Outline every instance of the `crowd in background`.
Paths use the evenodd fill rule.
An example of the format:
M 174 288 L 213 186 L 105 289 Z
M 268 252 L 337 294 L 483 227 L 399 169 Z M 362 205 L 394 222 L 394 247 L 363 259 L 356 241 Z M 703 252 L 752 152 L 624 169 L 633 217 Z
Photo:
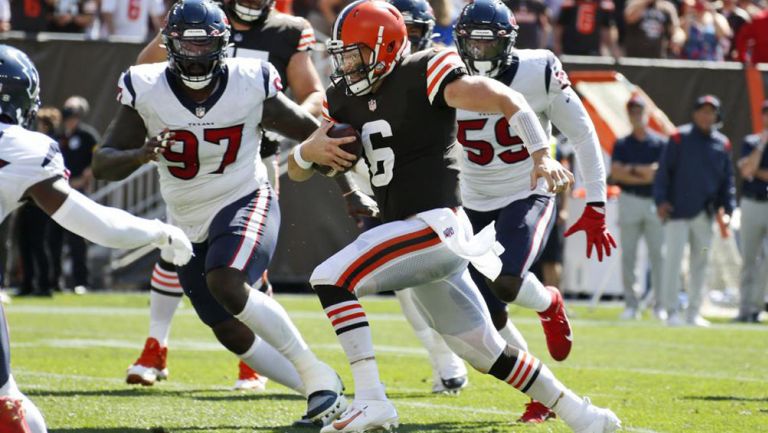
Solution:
M 603 55 L 648 58 L 676 58 L 698 60 L 731 60 L 755 63 L 768 62 L 768 1 L 762 0 L 504 0 L 515 14 L 520 30 L 517 44 L 518 48 L 550 48 L 557 54 L 584 55 Z M 115 35 L 144 41 L 160 28 L 164 14 L 172 0 L 0 0 L 0 31 L 15 30 L 30 32 L 46 31 L 84 34 L 92 39 Z M 328 34 L 336 16 L 350 0 L 279 0 L 276 5 L 279 10 L 308 18 L 319 34 Z M 439 42 L 448 45 L 452 43 L 452 25 L 467 0 L 431 0 L 437 23 L 435 28 Z

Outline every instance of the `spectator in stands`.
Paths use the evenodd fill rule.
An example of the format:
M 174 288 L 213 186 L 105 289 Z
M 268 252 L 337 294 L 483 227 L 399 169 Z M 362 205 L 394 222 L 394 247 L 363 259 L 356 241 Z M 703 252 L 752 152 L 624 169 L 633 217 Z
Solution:
M 429 2 L 432 7 L 435 16 L 436 22 L 433 34 L 440 35 L 435 37 L 434 42 L 442 45 L 451 47 L 453 44 L 453 24 L 462 7 L 467 3 L 463 0 L 454 1 L 448 0 L 430 0 Z
M 749 0 L 738 0 L 737 2 L 738 6 L 746 11 L 751 16 L 749 17 L 753 17 L 760 13 L 766 6 L 759 6 L 759 1 Z
M 618 140 L 614 145 L 610 177 L 622 190 L 619 199 L 619 222 L 622 257 L 622 272 L 625 308 L 621 318 L 629 320 L 640 318 L 640 304 L 634 289 L 637 249 L 641 237 L 645 239 L 650 260 L 651 270 L 651 286 L 657 302 L 661 300 L 661 285 L 663 234 L 663 227 L 656 214 L 656 208 L 653 198 L 653 184 L 665 144 L 665 139 L 648 128 L 648 115 L 645 102 L 642 98 L 635 96 L 627 102 L 627 112 L 632 128 L 631 134 Z
M 11 11 L 10 7 L 9 0 L 0 0 L 0 32 L 5 32 L 11 30 Z
M 625 54 L 629 57 L 654 58 L 667 58 L 671 52 L 676 55 L 685 39 L 685 35 L 680 25 L 677 10 L 674 4 L 667 0 L 630 0 L 624 12 L 626 27 L 626 34 L 624 42 Z
M 740 61 L 752 64 L 763 63 L 768 63 L 768 8 L 752 17 L 752 22 L 744 25 L 737 37 L 736 44 L 738 53 L 738 57 Z
M 90 29 L 93 24 L 99 9 L 99 4 L 97 0 L 58 0 L 55 5 L 52 27 L 51 30 L 56 32 L 73 33 L 79 33 L 84 34 Z M 127 0 L 122 1 L 127 2 Z
M 542 0 L 506 0 L 505 2 L 509 8 L 513 11 L 519 29 L 515 47 L 522 49 L 541 49 L 547 46 L 551 29 L 550 15 L 547 7 Z
M 586 55 L 612 55 L 617 58 L 620 54 L 618 47 L 618 35 L 615 24 L 614 15 L 614 5 L 612 0 L 565 0 L 562 5 L 555 29 L 554 40 L 554 50 L 557 55 L 563 54 Z
M 671 137 L 662 155 L 654 184 L 654 195 L 658 216 L 665 224 L 666 255 L 662 273 L 662 304 L 668 314 L 667 325 L 674 326 L 687 325 L 709 327 L 709 322 L 700 316 L 700 311 L 713 229 L 713 215 L 722 213 L 725 226 L 735 206 L 735 190 L 729 140 L 714 127 L 720 120 L 720 101 L 714 96 L 706 95 L 697 99 L 693 112 L 693 123 L 678 127 L 678 132 Z M 688 306 L 683 319 L 677 290 L 685 247 L 690 243 L 690 253 Z
M 768 289 L 768 250 L 764 247 L 768 238 L 768 153 L 766 149 L 768 145 L 768 99 L 762 105 L 763 132 L 747 136 L 744 140 L 738 165 L 741 174 L 744 179 L 741 204 L 741 240 L 743 263 L 740 286 L 741 302 L 738 316 L 735 320 L 740 322 L 755 323 L 759 321 L 759 314 L 764 309 L 765 296 Z
M 87 115 L 89 108 L 88 101 L 79 96 L 72 96 L 66 100 L 62 111 L 63 125 L 62 132 L 58 139 L 66 167 L 70 172 L 70 186 L 84 194 L 89 194 L 93 181 L 93 176 L 90 168 L 93 150 L 99 140 L 99 135 L 92 127 L 82 122 L 82 118 Z M 53 278 L 58 287 L 61 283 L 62 270 L 61 261 L 63 243 L 65 239 L 69 247 L 70 256 L 72 263 L 72 274 L 73 286 L 76 293 L 85 292 L 88 282 L 87 253 L 87 246 L 84 239 L 63 229 L 57 224 L 52 224 L 49 233 L 49 247 L 53 262 Z
M 681 57 L 685 59 L 700 60 L 722 61 L 725 57 L 723 47 L 732 36 L 732 32 L 726 18 L 716 10 L 713 4 L 708 0 L 686 0 L 684 4 L 684 12 L 681 22 L 682 28 L 685 33 L 686 39 L 681 51 Z
M 738 60 L 738 52 L 736 48 L 736 40 L 740 31 L 745 24 L 751 22 L 751 17 L 748 12 L 737 5 L 736 0 L 722 0 L 722 4 L 718 12 L 726 18 L 732 31 L 732 35 L 729 39 L 728 47 L 726 51 L 726 60 Z
M 101 18 L 107 35 L 125 36 L 141 40 L 147 40 L 149 33 L 149 24 L 152 24 L 153 34 L 161 29 L 163 16 L 166 10 L 163 0 L 101 0 Z
M 46 245 L 46 230 L 54 224 L 48 215 L 34 203 L 30 201 L 20 208 L 16 220 L 16 231 L 23 277 L 21 287 L 17 296 L 52 296 L 52 291 L 55 287 L 51 274 L 51 265 Z M 37 114 L 36 121 L 37 131 L 53 138 L 61 122 L 61 114 L 58 109 L 51 107 L 42 107 Z
M 12 0 L 10 4 L 11 8 L 11 29 L 28 32 L 39 32 L 49 30 L 51 22 L 54 6 L 57 0 Z

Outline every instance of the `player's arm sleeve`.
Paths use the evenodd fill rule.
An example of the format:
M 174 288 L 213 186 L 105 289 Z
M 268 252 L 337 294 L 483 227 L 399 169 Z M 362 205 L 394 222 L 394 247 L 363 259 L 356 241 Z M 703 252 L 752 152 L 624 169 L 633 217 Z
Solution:
M 156 242 L 164 235 L 163 224 L 158 220 L 149 220 L 136 217 L 122 210 L 101 205 L 89 199 L 75 190 L 70 190 L 66 199 L 56 212 L 51 215 L 52 219 L 66 229 L 95 243 L 111 248 L 135 248 Z
M 445 100 L 444 93 L 445 87 L 450 83 L 462 76 L 467 75 L 467 70 L 459 55 L 456 51 L 445 49 L 438 52 L 427 61 L 426 84 L 428 100 L 433 106 L 446 107 L 448 106 Z
M 673 136 L 668 142 L 663 151 L 659 162 L 659 166 L 653 184 L 653 192 L 655 203 L 658 205 L 669 201 L 669 189 L 674 166 L 676 161 L 676 154 L 678 146 Z
M 260 69 L 261 77 L 264 93 L 264 98 L 269 99 L 274 97 L 283 90 L 281 78 L 275 67 L 270 63 L 262 60 Z
M 321 116 L 323 121 L 329 122 L 338 123 L 330 114 L 329 103 L 326 95 L 325 94 L 323 98 Z
M 311 25 L 308 21 L 302 19 L 304 25 L 301 31 L 296 49 L 297 52 L 303 52 L 312 50 L 317 41 L 315 35 L 314 31 Z
M 550 52 L 545 70 L 545 88 L 548 93 L 548 117 L 553 123 L 568 139 L 573 146 L 578 162 L 578 168 L 586 190 L 586 196 L 587 202 L 606 202 L 606 171 L 601 147 L 593 124 L 579 97 L 572 88 L 559 60 Z
M 130 68 L 123 73 L 122 73 L 118 81 L 118 91 L 117 98 L 118 102 L 131 108 L 136 109 L 137 99 L 137 95 L 133 81 L 132 69 Z

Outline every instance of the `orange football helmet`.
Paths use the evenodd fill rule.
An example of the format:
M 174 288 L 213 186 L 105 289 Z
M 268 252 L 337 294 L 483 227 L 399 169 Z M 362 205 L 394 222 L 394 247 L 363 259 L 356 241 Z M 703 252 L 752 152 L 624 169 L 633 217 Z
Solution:
M 392 5 L 386 2 L 377 0 L 358 0 L 345 7 L 339 15 L 332 30 L 332 37 L 327 43 L 327 49 L 333 60 L 334 68 L 331 79 L 335 86 L 345 85 L 348 93 L 359 96 L 369 93 L 376 82 L 392 72 L 409 48 L 406 27 L 401 13 Z

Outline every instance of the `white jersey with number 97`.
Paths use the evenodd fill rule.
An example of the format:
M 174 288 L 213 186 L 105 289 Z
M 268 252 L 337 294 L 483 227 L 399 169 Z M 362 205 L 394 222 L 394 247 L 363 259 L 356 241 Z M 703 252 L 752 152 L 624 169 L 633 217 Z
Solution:
M 265 100 L 275 96 L 282 88 L 278 73 L 271 64 L 258 59 L 226 59 L 224 72 L 217 87 L 206 101 L 198 103 L 187 97 L 178 81 L 174 80 L 165 62 L 131 67 L 120 77 L 118 99 L 123 104 L 136 110 L 144 121 L 149 136 L 155 136 L 167 129 L 175 134 L 171 145 L 158 159 L 161 192 L 167 204 L 171 220 L 183 230 L 193 242 L 201 242 L 206 239 L 211 220 L 225 206 L 253 191 L 267 181 L 266 169 L 259 156 L 261 137 L 260 125 Z

